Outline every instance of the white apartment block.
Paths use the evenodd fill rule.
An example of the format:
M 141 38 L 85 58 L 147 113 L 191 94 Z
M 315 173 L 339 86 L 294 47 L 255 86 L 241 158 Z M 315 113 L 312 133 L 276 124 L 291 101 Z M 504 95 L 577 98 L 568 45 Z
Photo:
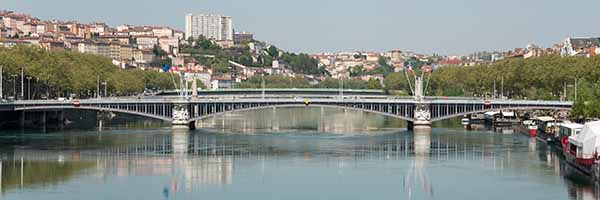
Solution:
M 156 45 L 160 44 L 158 42 L 158 38 L 153 36 L 141 36 L 136 38 L 136 44 L 137 44 L 139 49 L 153 49 Z
M 172 53 L 172 50 L 180 48 L 179 47 L 179 39 L 175 37 L 162 37 L 160 38 L 159 39 L 159 47 L 163 50 L 168 53 Z
M 153 35 L 157 37 L 169 37 L 173 36 L 174 31 L 172 29 L 166 28 L 154 28 L 156 29 L 152 29 Z
M 191 37 L 196 38 L 201 35 L 207 38 L 221 41 L 225 40 L 232 41 L 234 36 L 233 31 L 232 21 L 231 17 L 227 16 L 216 15 L 208 14 L 209 15 L 202 14 L 198 15 L 188 14 L 186 17 L 186 25 L 185 29 L 186 37 Z

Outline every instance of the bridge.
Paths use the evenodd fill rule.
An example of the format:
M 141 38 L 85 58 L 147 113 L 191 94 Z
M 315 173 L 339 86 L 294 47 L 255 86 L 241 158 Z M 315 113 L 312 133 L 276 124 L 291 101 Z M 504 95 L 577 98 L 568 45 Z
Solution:
M 368 112 L 392 117 L 408 121 L 410 127 L 428 129 L 433 122 L 469 114 L 480 113 L 488 111 L 513 110 L 570 110 L 574 102 L 558 101 L 504 100 L 491 100 L 464 98 L 429 97 L 418 98 L 387 96 L 374 97 L 369 95 L 365 96 L 358 95 L 318 97 L 309 98 L 284 95 L 264 97 L 230 95 L 221 97 L 201 98 L 190 98 L 186 99 L 161 97 L 147 98 L 115 98 L 68 100 L 64 101 L 52 100 L 43 100 L 21 101 L 0 103 L 0 111 L 13 111 L 25 113 L 31 111 L 89 110 L 129 114 L 151 118 L 169 122 L 178 127 L 185 126 L 194 129 L 197 121 L 207 118 L 227 113 L 272 108 L 301 107 L 329 107 Z
M 235 89 L 202 90 L 197 90 L 197 96 L 220 96 L 235 95 L 239 96 L 248 95 L 280 95 L 313 96 L 333 96 L 342 94 L 343 95 L 350 95 L 373 96 L 385 96 L 385 92 L 382 90 L 354 89 L 347 89 L 343 90 L 327 88 L 268 88 L 262 89 L 243 88 Z M 157 92 L 157 95 L 162 96 L 179 96 L 179 90 L 170 90 L 168 91 L 163 91 Z

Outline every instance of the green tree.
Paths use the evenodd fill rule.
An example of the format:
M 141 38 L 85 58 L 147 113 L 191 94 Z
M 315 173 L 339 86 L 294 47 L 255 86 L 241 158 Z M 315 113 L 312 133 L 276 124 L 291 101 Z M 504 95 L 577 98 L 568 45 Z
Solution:
M 379 80 L 374 79 L 370 79 L 367 83 L 367 88 L 370 89 L 381 89 L 383 88 Z
M 267 48 L 267 53 L 270 57 L 274 58 L 278 58 L 279 56 L 279 49 L 277 49 L 277 47 L 271 45 L 271 46 Z

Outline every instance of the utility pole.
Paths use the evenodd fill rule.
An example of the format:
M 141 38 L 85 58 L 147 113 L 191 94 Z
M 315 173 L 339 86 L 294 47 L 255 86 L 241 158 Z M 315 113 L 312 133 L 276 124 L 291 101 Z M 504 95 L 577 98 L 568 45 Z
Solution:
M 24 98 L 24 67 L 21 67 L 21 93 L 20 97 L 23 98 Z
M 13 78 L 13 95 L 15 101 L 17 99 L 16 84 L 17 76 L 19 75 L 14 74 L 10 76 L 14 77 Z
M 493 99 L 496 99 L 496 80 L 494 80 L 493 87 Z
M 28 96 L 28 100 L 31 100 L 31 95 L 30 86 L 32 77 L 29 76 L 25 78 L 28 80 L 28 94 L 27 92 Z
M 265 87 L 264 72 L 261 77 L 261 89 L 262 87 L 261 95 L 262 99 L 265 99 Z
M 107 84 L 106 80 L 102 83 L 104 86 L 104 96 L 107 96 L 108 98 L 107 89 Z
M 96 94 L 96 98 L 99 98 L 97 99 L 101 98 L 100 95 L 100 84 L 99 75 L 97 75 L 97 87 Z
M 504 79 L 502 76 L 501 81 L 501 98 L 504 99 Z
M 567 82 L 565 81 L 563 81 L 563 95 L 564 101 L 567 101 L 568 96 L 567 95 Z
M 343 94 L 344 85 L 344 78 L 342 74 L 341 76 L 339 84 L 340 83 L 339 85 L 340 87 L 339 91 L 340 97 L 343 101 L 344 97 L 344 92 Z
M 3 99 L 3 67 L 4 66 L 0 65 L 0 99 Z

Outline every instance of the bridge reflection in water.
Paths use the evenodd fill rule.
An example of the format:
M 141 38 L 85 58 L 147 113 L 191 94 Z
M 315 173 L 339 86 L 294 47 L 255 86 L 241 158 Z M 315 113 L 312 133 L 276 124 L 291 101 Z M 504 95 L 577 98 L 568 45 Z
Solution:
M 80 176 L 95 177 L 100 183 L 111 177 L 148 176 L 160 176 L 171 177 L 169 181 L 164 183 L 171 192 L 203 191 L 208 187 L 223 187 L 235 183 L 237 176 L 244 176 L 245 168 L 261 168 L 263 178 L 269 170 L 278 167 L 271 160 L 289 160 L 301 163 L 311 163 L 311 160 L 325 160 L 327 166 L 337 168 L 342 171 L 346 169 L 350 170 L 369 162 L 382 162 L 409 161 L 413 164 L 405 171 L 399 171 L 394 173 L 405 174 L 404 180 L 397 180 L 403 183 L 406 194 L 423 193 L 434 197 L 436 180 L 427 173 L 430 166 L 446 162 L 476 161 L 493 173 L 502 174 L 508 171 L 523 175 L 542 172 L 527 165 L 515 161 L 523 158 L 512 158 L 512 148 L 503 148 L 523 141 L 510 137 L 500 137 L 492 135 L 488 137 L 472 137 L 467 134 L 456 133 L 442 134 L 404 132 L 371 136 L 365 140 L 365 136 L 335 137 L 335 141 L 312 140 L 310 135 L 299 139 L 288 136 L 260 135 L 231 135 L 203 132 L 189 132 L 185 130 L 173 130 L 172 133 L 144 137 L 129 144 L 78 150 L 53 150 L 19 149 L 1 154 L 0 191 L 4 192 L 20 188 L 47 187 L 58 184 Z M 529 152 L 526 159 L 539 160 L 558 177 L 566 174 L 565 166 L 556 153 L 542 145 L 537 145 L 535 140 L 528 140 L 522 151 Z M 587 199 L 599 197 L 595 186 L 582 186 L 565 179 L 572 197 Z
M 58 151 L 17 149 L 11 153 L 6 153 L 2 155 L 4 173 L 13 174 L 11 170 L 19 169 L 21 157 L 25 159 L 24 164 L 27 169 L 34 169 L 30 165 L 49 163 L 64 163 L 79 162 L 88 164 L 95 163 L 89 171 L 87 166 L 80 168 L 88 173 L 94 173 L 98 178 L 113 175 L 121 176 L 140 175 L 170 175 L 180 173 L 188 186 L 209 184 L 222 185 L 231 183 L 234 165 L 245 160 L 257 160 L 274 159 L 285 156 L 300 157 L 307 160 L 311 157 L 328 157 L 343 163 L 349 160 L 357 162 L 363 160 L 381 160 L 414 159 L 417 167 L 421 168 L 426 166 L 428 160 L 441 160 L 452 159 L 477 160 L 481 159 L 493 162 L 501 162 L 505 157 L 497 157 L 493 149 L 483 145 L 466 142 L 458 143 L 450 138 L 437 137 L 432 139 L 430 133 L 419 133 L 414 136 L 398 137 L 394 134 L 380 136 L 373 141 L 365 142 L 354 141 L 330 144 L 327 148 L 323 146 L 316 152 L 305 152 L 305 149 L 293 146 L 288 148 L 278 144 L 278 141 L 266 142 L 273 145 L 260 145 L 264 140 L 254 145 L 251 136 L 241 142 L 215 134 L 191 134 L 184 130 L 173 130 L 172 135 L 163 135 L 134 144 L 101 149 L 81 150 L 64 150 Z M 55 175 L 50 172 L 47 176 Z

